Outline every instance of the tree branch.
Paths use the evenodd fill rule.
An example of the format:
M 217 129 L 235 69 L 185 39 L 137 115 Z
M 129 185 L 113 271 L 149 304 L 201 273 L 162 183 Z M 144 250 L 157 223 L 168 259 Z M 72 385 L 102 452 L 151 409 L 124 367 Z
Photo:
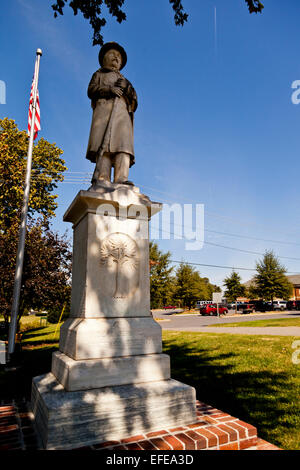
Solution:
M 122 8 L 126 0 L 56 0 L 57 2 L 51 5 L 54 12 L 55 19 L 58 15 L 58 14 L 63 15 L 64 7 L 68 4 L 72 9 L 75 15 L 77 15 L 79 10 L 85 19 L 89 20 L 89 22 L 93 30 L 93 45 L 103 45 L 104 41 L 101 32 L 107 21 L 102 14 L 102 6 L 105 5 L 108 9 L 111 16 L 116 18 L 116 20 L 120 23 L 126 19 L 126 15 Z M 182 3 L 182 0 L 169 0 L 170 3 L 174 12 L 174 21 L 177 26 L 183 26 L 188 19 L 188 15 L 184 10 Z M 250 13 L 256 13 L 261 12 L 264 7 L 262 3 L 258 0 L 245 0 Z
M 260 12 L 261 13 L 264 7 L 264 5 L 258 0 L 245 0 L 246 4 L 247 3 L 250 14 L 252 13 L 256 13 Z

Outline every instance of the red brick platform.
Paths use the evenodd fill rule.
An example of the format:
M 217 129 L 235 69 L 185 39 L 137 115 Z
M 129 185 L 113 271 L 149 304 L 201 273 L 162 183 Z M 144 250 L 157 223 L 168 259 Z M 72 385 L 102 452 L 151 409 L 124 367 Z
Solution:
M 168 451 L 177 450 L 280 450 L 279 448 L 257 437 L 257 431 L 255 427 L 201 402 L 197 402 L 197 422 L 176 428 L 162 430 L 144 435 L 133 436 L 123 440 L 103 443 L 81 448 L 75 450 L 109 450 L 113 451 L 130 450 L 164 450 Z M 32 416 L 25 402 L 0 406 L 0 450 L 38 450 L 39 447 L 32 420 Z
M 31 415 L 28 411 L 26 401 L 17 404 L 1 405 L 0 408 L 0 451 L 5 450 L 38 450 L 38 444 L 32 421 Z

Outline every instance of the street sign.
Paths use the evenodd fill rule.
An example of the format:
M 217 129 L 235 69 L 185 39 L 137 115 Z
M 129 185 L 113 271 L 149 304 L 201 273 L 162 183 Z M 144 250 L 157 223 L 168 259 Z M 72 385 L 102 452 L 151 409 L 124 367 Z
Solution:
M 216 292 L 212 294 L 212 299 L 213 303 L 218 303 L 216 304 L 222 303 L 222 293 L 218 292 Z

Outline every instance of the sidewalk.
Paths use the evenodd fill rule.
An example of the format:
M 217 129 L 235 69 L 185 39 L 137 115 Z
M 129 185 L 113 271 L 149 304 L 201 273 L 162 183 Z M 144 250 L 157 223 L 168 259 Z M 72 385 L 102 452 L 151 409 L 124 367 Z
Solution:
M 205 327 L 173 328 L 182 331 L 193 331 L 202 332 L 209 333 L 207 332 L 220 333 L 234 334 L 249 335 L 260 335 L 283 336 L 289 336 L 296 337 L 300 336 L 300 327 L 221 327 L 205 326 Z

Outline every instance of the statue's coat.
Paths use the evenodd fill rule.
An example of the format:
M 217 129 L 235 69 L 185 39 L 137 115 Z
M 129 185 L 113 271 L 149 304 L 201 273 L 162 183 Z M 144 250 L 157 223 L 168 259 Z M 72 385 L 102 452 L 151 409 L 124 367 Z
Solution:
M 130 167 L 134 164 L 133 125 L 133 114 L 137 107 L 137 95 L 131 83 L 126 79 L 127 85 L 122 97 L 115 97 L 112 93 L 110 89 L 116 82 L 120 78 L 124 78 L 120 72 L 102 68 L 94 72 L 88 88 L 88 95 L 92 103 L 93 115 L 86 158 L 95 163 L 100 150 L 104 152 L 115 153 L 124 152 L 130 154 Z

